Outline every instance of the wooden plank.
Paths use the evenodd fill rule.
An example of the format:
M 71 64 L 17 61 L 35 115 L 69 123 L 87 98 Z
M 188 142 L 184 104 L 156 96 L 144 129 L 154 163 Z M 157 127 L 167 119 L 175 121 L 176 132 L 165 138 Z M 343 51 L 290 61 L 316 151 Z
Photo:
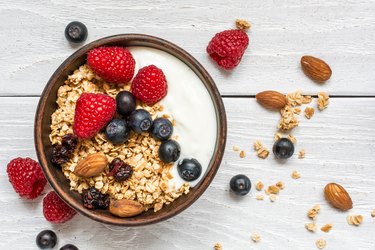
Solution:
M 0 50 L 2 51 L 0 69 L 1 80 L 0 95 L 39 95 L 51 75 L 61 62 L 80 46 L 70 46 L 64 37 L 63 32 L 67 23 L 73 20 L 80 20 L 88 26 L 89 32 L 88 42 L 106 36 L 122 33 L 143 33 L 158 36 L 171 41 L 184 48 L 200 61 L 214 78 L 223 95 L 252 95 L 266 89 L 273 89 L 286 92 L 299 88 L 310 94 L 324 90 L 336 95 L 375 95 L 373 70 L 375 66 L 375 15 L 375 5 L 373 0 L 345 1 L 332 0 L 326 1 L 290 1 L 276 4 L 273 0 L 244 1 L 233 1 L 228 7 L 228 1 L 221 0 L 210 3 L 194 0 L 177 3 L 162 0 L 158 1 L 108 1 L 85 1 L 61 0 L 45 2 L 39 1 L 0 1 L 0 29 L 4 31 L 0 33 Z M 231 72 L 220 71 L 206 54 L 205 49 L 209 41 L 215 33 L 233 27 L 233 20 L 240 17 L 249 19 L 254 26 L 249 34 L 251 43 L 239 67 Z M 325 59 L 333 68 L 333 75 L 330 81 L 323 85 L 316 84 L 304 76 L 299 66 L 299 58 L 305 54 L 311 54 Z
M 79 215 L 71 221 L 62 225 L 52 225 L 44 220 L 41 210 L 42 197 L 32 201 L 21 200 L 14 192 L 7 179 L 5 168 L 8 161 L 17 156 L 36 158 L 33 143 L 33 118 L 38 98 L 1 98 L 0 100 L 0 123 L 2 130 L 0 137 L 0 165 L 4 167 L 0 174 L 0 248 L 25 249 L 35 249 L 35 235 L 43 229 L 51 228 L 59 234 L 59 247 L 66 243 L 73 243 L 83 250 L 108 249 L 211 249 L 215 242 L 222 242 L 224 249 L 315 249 L 315 240 L 319 238 L 327 239 L 327 249 L 372 249 L 375 244 L 375 219 L 370 216 L 371 209 L 375 209 L 373 189 L 375 185 L 374 160 L 373 153 L 375 149 L 375 104 L 372 98 L 334 98 L 326 110 L 319 112 L 310 120 L 300 117 L 301 125 L 292 133 L 298 140 L 296 147 L 297 151 L 303 148 L 306 152 L 306 159 L 298 159 L 296 155 L 283 164 L 275 160 L 272 155 L 264 160 L 257 158 L 252 148 L 252 143 L 257 139 L 261 140 L 267 148 L 271 148 L 279 114 L 262 109 L 253 98 L 225 98 L 228 120 L 228 139 L 227 148 L 221 168 L 211 186 L 199 200 L 183 213 L 165 222 L 141 228 L 125 228 L 109 227 L 89 220 Z M 242 198 L 235 197 L 229 193 L 228 184 L 231 177 L 240 173 L 248 175 L 254 184 L 258 180 L 262 180 L 267 186 L 280 180 L 284 182 L 286 187 L 272 204 L 268 199 L 259 202 L 254 198 L 258 192 L 253 188 L 250 195 Z M 330 207 L 323 198 L 322 189 L 327 182 L 337 182 L 346 187 L 354 202 L 354 208 L 349 212 L 339 212 Z M 306 211 L 315 204 L 321 204 L 322 209 L 316 221 L 319 227 L 327 223 L 333 223 L 333 230 L 327 235 L 319 230 L 315 233 L 306 232 L 304 224 L 311 221 L 306 217 Z M 351 226 L 346 223 L 347 214 L 363 214 L 365 223 L 358 227 Z M 234 144 L 247 151 L 247 158 L 240 158 L 237 152 L 231 151 Z M 256 245 L 250 240 L 250 236 L 255 230 L 261 235 L 261 242 Z M 289 176 L 294 169 L 301 173 L 301 178 L 295 181 Z

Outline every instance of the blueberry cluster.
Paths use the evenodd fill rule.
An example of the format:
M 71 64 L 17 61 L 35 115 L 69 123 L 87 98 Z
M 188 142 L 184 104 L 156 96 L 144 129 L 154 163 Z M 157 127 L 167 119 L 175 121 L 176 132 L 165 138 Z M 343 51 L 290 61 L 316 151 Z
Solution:
M 149 112 L 143 109 L 136 109 L 136 98 L 130 91 L 120 91 L 116 97 L 116 109 L 118 114 L 122 116 L 122 119 L 116 118 L 109 122 L 105 129 L 106 139 L 114 144 L 120 144 L 125 143 L 128 139 L 131 131 L 137 134 L 147 132 L 151 134 L 156 140 L 162 141 L 158 152 L 160 160 L 166 163 L 176 162 L 180 158 L 181 148 L 177 141 L 170 139 L 173 133 L 173 125 L 167 118 L 157 118 L 153 121 Z M 183 159 L 178 163 L 177 168 L 178 172 L 182 179 L 189 181 L 194 181 L 201 175 L 202 167 L 200 163 L 195 159 Z M 114 159 L 110 166 L 110 171 L 109 175 L 114 177 L 117 181 L 122 181 L 128 179 L 132 175 L 131 167 L 119 159 Z

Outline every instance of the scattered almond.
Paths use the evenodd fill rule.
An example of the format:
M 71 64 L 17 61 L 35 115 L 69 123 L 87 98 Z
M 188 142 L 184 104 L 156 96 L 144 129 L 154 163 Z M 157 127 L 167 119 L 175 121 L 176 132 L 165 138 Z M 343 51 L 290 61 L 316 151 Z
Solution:
M 316 223 L 314 222 L 310 222 L 312 223 L 306 223 L 305 226 L 306 229 L 311 232 L 315 232 L 317 229 Z
M 143 205 L 138 202 L 133 200 L 122 199 L 120 200 L 112 200 L 110 201 L 109 212 L 117 216 L 122 217 L 131 217 L 139 214 L 143 212 L 145 210 L 144 209 Z
M 87 178 L 96 176 L 103 172 L 106 167 L 107 167 L 108 163 L 107 157 L 102 153 L 96 153 L 94 154 L 88 155 L 88 156 L 79 161 L 73 172 L 74 172 L 74 174 L 80 177 L 84 177 Z
M 287 103 L 287 100 L 284 94 L 280 93 L 276 91 L 264 91 L 257 94 L 256 93 L 256 98 L 259 103 L 263 106 L 269 109 L 277 109 L 279 110 L 285 107 Z
M 261 191 L 263 189 L 264 185 L 261 181 L 258 181 L 256 184 L 256 190 Z
M 347 221 L 349 225 L 353 225 L 358 226 L 363 222 L 363 216 L 361 215 L 348 215 L 347 217 Z
M 326 245 L 326 240 L 322 239 L 318 239 L 317 241 L 316 239 L 316 245 L 318 249 L 323 249 Z
M 353 207 L 353 203 L 351 198 L 347 192 L 341 185 L 334 183 L 330 183 L 325 186 L 324 190 L 324 194 L 327 201 L 334 207 L 339 209 L 343 211 L 347 211 Z
M 321 231 L 328 233 L 332 228 L 333 227 L 332 224 L 328 224 L 324 225 L 322 228 L 321 226 Z
M 294 171 L 291 173 L 291 177 L 294 179 L 299 179 L 301 176 L 299 172 L 298 171 Z
M 320 59 L 315 57 L 306 55 L 301 58 L 301 66 L 305 74 L 312 79 L 319 82 L 324 82 L 328 80 L 331 76 L 332 75 L 332 71 L 330 67 L 327 63 Z

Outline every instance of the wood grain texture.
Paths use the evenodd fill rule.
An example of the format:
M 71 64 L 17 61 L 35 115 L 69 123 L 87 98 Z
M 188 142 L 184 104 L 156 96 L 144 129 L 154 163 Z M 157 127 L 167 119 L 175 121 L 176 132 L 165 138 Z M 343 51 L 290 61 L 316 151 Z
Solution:
M 179 215 L 165 222 L 140 228 L 129 228 L 109 227 L 80 216 L 62 225 L 52 225 L 44 220 L 41 210 L 41 197 L 33 201 L 25 201 L 17 196 L 8 182 L 5 169 L 9 159 L 19 156 L 36 158 L 33 146 L 33 121 L 38 98 L 32 97 L 1 97 L 0 102 L 0 123 L 2 130 L 0 137 L 0 165 L 3 169 L 0 173 L 0 249 L 35 249 L 35 235 L 43 229 L 51 228 L 58 233 L 60 246 L 66 243 L 73 243 L 83 250 L 122 249 L 212 249 L 215 242 L 222 242 L 224 249 L 315 249 L 315 239 L 322 238 L 327 240 L 327 249 L 351 250 L 356 249 L 374 249 L 375 219 L 370 216 L 371 209 L 375 209 L 375 178 L 373 153 L 375 149 L 375 104 L 372 98 L 333 98 L 328 108 L 321 112 L 317 111 L 311 120 L 300 117 L 301 125 L 292 133 L 297 139 L 296 150 L 305 149 L 306 159 L 298 159 L 296 155 L 285 163 L 280 163 L 271 156 L 264 160 L 257 158 L 252 148 L 252 143 L 259 138 L 267 147 L 271 148 L 276 125 L 279 117 L 277 113 L 265 110 L 252 98 L 228 98 L 224 99 L 228 117 L 228 143 L 223 162 L 216 177 L 210 187 L 194 205 Z M 286 187 L 274 204 L 267 200 L 257 201 L 254 196 L 258 193 L 254 188 L 249 195 L 240 199 L 231 195 L 228 189 L 228 183 L 231 177 L 239 173 L 247 174 L 254 183 L 261 179 L 267 186 L 280 180 L 285 182 Z M 332 181 L 342 184 L 351 195 L 355 206 L 350 212 L 340 212 L 330 207 L 324 200 L 322 191 L 325 184 Z M 304 224 L 309 222 L 305 212 L 315 204 L 321 204 L 322 208 L 317 220 L 318 227 L 328 223 L 333 223 L 333 229 L 327 234 L 322 232 L 310 233 L 304 229 Z M 364 222 L 358 228 L 347 224 L 346 219 L 347 214 L 363 214 Z M 250 234 L 255 231 L 260 233 L 262 240 L 257 245 L 250 240 Z M 231 151 L 234 144 L 247 152 L 246 158 L 241 159 L 237 152 Z M 290 175 L 293 170 L 298 170 L 302 177 L 298 180 L 291 179 Z M 44 193 L 51 189 L 47 188 Z
M 209 1 L 191 0 L 182 2 L 161 0 L 129 1 L 98 0 L 88 1 L 61 0 L 41 1 L 18 0 L 14 1 L 0 0 L 0 44 L 1 56 L 0 73 L 2 81 L 0 88 L 0 95 L 39 95 L 50 76 L 60 63 L 79 47 L 70 45 L 65 39 L 63 32 L 67 23 L 73 20 L 79 20 L 86 24 L 89 31 L 88 42 L 106 36 L 122 33 L 143 33 L 158 36 L 175 43 L 185 49 L 200 61 L 214 78 L 222 94 L 227 95 L 252 95 L 266 88 L 286 92 L 299 88 L 310 94 L 316 93 L 317 89 L 324 90 L 336 95 L 375 95 L 375 75 L 372 71 L 375 67 L 375 2 L 371 0 L 344 1 L 332 0 L 310 0 L 306 1 L 292 0 L 280 2 L 272 0 L 240 1 L 233 1 L 229 4 L 227 0 Z M 250 20 L 253 26 L 250 32 L 250 45 L 244 56 L 241 64 L 231 72 L 220 71 L 206 54 L 205 48 L 215 33 L 234 27 L 235 18 L 245 18 Z M 332 78 L 322 86 L 305 77 L 299 65 L 300 56 L 310 54 L 321 58 L 331 65 L 333 72 Z

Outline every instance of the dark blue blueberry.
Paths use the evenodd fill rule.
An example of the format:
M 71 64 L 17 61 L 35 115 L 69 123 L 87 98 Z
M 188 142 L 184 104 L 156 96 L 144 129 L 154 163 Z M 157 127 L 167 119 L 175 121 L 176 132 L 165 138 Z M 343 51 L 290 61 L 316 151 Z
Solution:
M 120 114 L 124 116 L 126 116 L 130 115 L 130 113 L 134 111 L 136 107 L 136 99 L 135 97 L 131 92 L 127 91 L 121 91 L 117 94 L 116 98 L 117 112 Z
M 59 249 L 61 250 L 79 250 L 75 245 L 69 244 L 68 244 L 64 245 L 64 246 Z
M 237 195 L 243 196 L 249 193 L 251 189 L 251 183 L 250 179 L 247 176 L 240 174 L 231 178 L 230 183 L 230 189 Z
M 77 21 L 73 21 L 66 26 L 65 31 L 65 36 L 68 41 L 75 43 L 79 43 L 85 41 L 87 37 L 88 33 L 88 31 L 86 27 L 83 23 Z
M 43 230 L 38 234 L 36 238 L 36 242 L 37 246 L 41 249 L 53 248 L 56 245 L 57 241 L 57 236 L 53 231 L 49 230 Z
M 286 138 L 281 138 L 275 142 L 273 148 L 273 152 L 276 157 L 276 158 L 283 159 L 287 159 L 291 157 L 293 155 L 294 151 L 294 145 L 291 140 L 290 140 Z
M 113 120 L 109 122 L 105 129 L 105 134 L 107 139 L 114 144 L 119 144 L 124 143 L 128 139 L 130 130 L 128 126 L 126 121 L 121 119 L 113 119 Z
M 152 125 L 152 120 L 151 116 L 149 112 L 143 109 L 137 109 L 132 112 L 129 117 L 128 120 L 129 125 L 134 132 L 136 133 L 140 133 L 149 131 Z
M 186 181 L 193 181 L 200 177 L 202 171 L 202 167 L 200 163 L 195 159 L 191 158 L 193 159 L 184 159 L 179 162 L 177 166 L 178 174 L 179 172 L 180 177 Z
M 168 119 L 164 118 L 158 118 L 154 120 L 153 125 L 151 131 L 151 133 L 153 136 L 155 138 L 162 141 L 166 140 L 170 138 L 173 132 L 173 126 L 171 122 Z
M 168 163 L 174 162 L 177 161 L 180 156 L 181 149 L 179 143 L 173 140 L 168 140 L 163 142 L 162 142 L 159 148 L 158 155 L 159 153 L 159 157 L 163 162 Z

